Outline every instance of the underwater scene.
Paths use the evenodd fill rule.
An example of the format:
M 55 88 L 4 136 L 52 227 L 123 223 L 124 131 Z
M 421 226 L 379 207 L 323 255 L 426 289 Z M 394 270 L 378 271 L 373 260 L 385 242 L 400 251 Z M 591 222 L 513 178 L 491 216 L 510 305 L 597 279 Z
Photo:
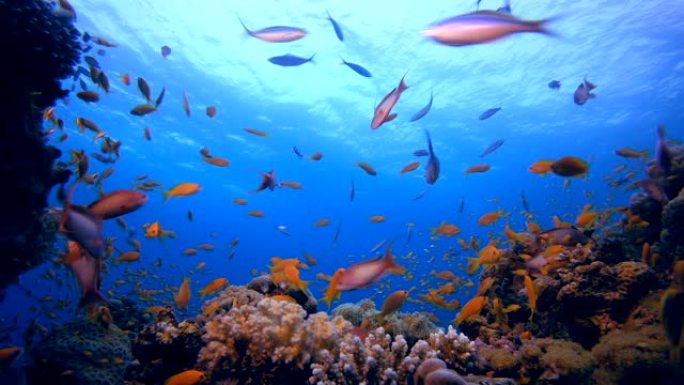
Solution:
M 0 139 L 3 220 L 0 224 L 0 384 L 137 385 L 248 384 L 345 385 L 684 384 L 684 111 L 684 2 L 656 0 L 273 1 L 179 0 L 95 1 L 0 0 L 0 90 L 3 124 Z

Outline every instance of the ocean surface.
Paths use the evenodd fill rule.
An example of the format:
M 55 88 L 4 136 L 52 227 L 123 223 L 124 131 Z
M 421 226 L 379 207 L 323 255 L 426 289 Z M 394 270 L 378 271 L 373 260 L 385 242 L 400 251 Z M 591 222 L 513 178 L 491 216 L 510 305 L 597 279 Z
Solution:
M 105 192 L 134 187 L 140 174 L 161 183 L 141 209 L 125 216 L 127 231 L 112 221 L 105 222 L 104 235 L 115 239 L 115 255 L 133 249 L 128 239 L 142 241 L 140 261 L 108 265 L 102 276 L 102 291 L 106 297 L 124 296 L 141 302 L 137 289 L 162 290 L 140 306 L 173 305 L 172 295 L 185 276 L 191 278 L 192 299 L 180 318 L 193 318 L 202 304 L 196 291 L 219 276 L 238 286 L 267 271 L 270 257 L 300 258 L 309 253 L 318 263 L 299 273 L 317 298 L 327 283 L 315 277 L 383 253 L 388 243 L 398 260 L 411 274 L 387 277 L 367 288 L 343 293 L 337 304 L 371 298 L 379 308 L 387 294 L 400 289 L 411 290 L 404 311 L 424 310 L 436 314 L 440 327 L 449 324 L 457 313 L 431 306 L 418 298 L 441 283 L 430 272 L 449 270 L 463 277 L 467 284 L 445 298 L 463 303 L 474 295 L 478 277 L 465 274 L 466 259 L 476 257 L 474 250 L 462 250 L 456 239 L 475 239 L 482 247 L 495 238 L 504 246 L 504 225 L 521 232 L 530 218 L 545 229 L 553 228 L 553 215 L 571 223 L 587 203 L 597 210 L 627 205 L 631 191 L 608 186 L 620 164 L 636 172 L 633 181 L 644 177 L 644 160 L 617 157 L 615 150 L 626 147 L 647 151 L 652 159 L 657 125 L 665 125 L 669 139 L 684 138 L 684 7 L 673 1 L 512 1 L 512 14 L 523 19 L 548 19 L 548 34 L 521 33 L 487 44 L 459 47 L 444 46 L 421 36 L 420 31 L 436 21 L 475 10 L 475 1 L 208 1 L 73 1 L 78 30 L 113 42 L 117 47 L 94 46 L 89 52 L 109 77 L 112 89 L 97 103 L 86 103 L 73 95 L 56 105 L 55 114 L 64 120 L 68 139 L 58 144 L 58 132 L 48 140 L 63 151 L 62 161 L 69 162 L 71 150 L 99 151 L 92 131 L 79 132 L 74 121 L 79 116 L 95 121 L 110 138 L 122 141 L 121 158 L 113 165 L 90 160 L 90 173 L 113 167 L 115 172 L 101 184 Z M 74 317 L 80 292 L 66 267 L 50 262 L 22 276 L 0 305 L 3 343 L 23 345 L 22 332 L 33 320 L 48 328 Z M 532 174 L 527 168 L 537 160 L 552 160 L 571 155 L 589 162 L 589 173 L 579 178 Z M 307 37 L 288 43 L 268 43 L 247 35 L 238 18 L 253 30 L 278 25 L 306 28 Z M 373 131 L 370 126 L 374 108 L 404 77 L 408 87 L 394 108 L 397 118 Z M 138 76 L 149 82 L 153 99 L 165 87 L 165 97 L 157 112 L 139 118 L 128 111 L 145 101 L 136 86 Z M 442 171 L 436 183 L 428 186 L 423 176 L 427 158 L 414 156 L 413 151 L 427 148 L 426 131 L 430 133 Z M 279 181 L 301 182 L 302 189 L 282 188 L 251 193 L 260 183 L 260 174 L 273 169 Z M 165 200 L 161 192 L 186 181 L 201 185 L 199 194 Z M 584 78 L 597 85 L 594 97 L 581 106 L 573 103 L 573 94 Z M 267 59 L 287 53 L 307 58 L 315 54 L 314 61 L 293 67 L 276 66 Z M 146 239 L 143 224 L 155 222 L 176 234 L 175 239 Z M 78 185 L 72 201 L 83 205 L 99 197 L 94 186 Z M 227 168 L 204 163 L 199 152 L 202 147 L 231 162 Z M 459 226 L 461 233 L 453 237 L 434 236 L 430 231 L 443 222 Z M 480 215 L 500 209 L 506 214 L 490 226 L 476 225 Z M 408 120 L 429 101 L 432 92 L 435 98 L 429 114 L 414 123 Z M 373 77 L 363 77 L 341 63 L 341 58 L 365 67 Z M 186 257 L 182 251 L 209 242 L 216 248 Z M 486 162 L 492 167 L 485 173 L 465 174 L 467 167 Z M 480 154 L 494 141 L 505 140 L 501 148 L 481 159 Z M 344 42 L 337 38 L 325 10 L 342 27 Z M 368 162 L 377 172 L 376 177 L 367 174 L 355 163 Z M 487 120 L 479 120 L 480 113 L 499 106 L 501 110 Z M 401 167 L 418 160 L 421 166 L 400 176 Z M 67 78 L 62 86 L 80 91 L 80 83 Z M 484 0 L 481 9 L 497 9 L 501 2 Z M 522 192 L 529 203 L 529 218 L 523 215 Z M 190 116 L 182 108 L 183 92 L 188 96 Z M 66 246 L 60 237 L 51 260 Z M 559 91 L 547 87 L 552 79 L 562 82 Z M 262 138 L 243 129 L 253 128 L 269 134 Z M 319 228 L 313 223 L 325 217 L 331 224 Z M 262 210 L 264 218 L 248 216 L 249 210 Z M 368 221 L 375 214 L 385 217 L 383 224 Z M 217 114 L 211 119 L 204 110 L 215 105 Z M 234 197 L 247 199 L 248 205 L 233 204 Z M 88 89 L 98 89 L 87 77 L 82 77 Z M 131 85 L 127 86 L 118 77 L 129 74 Z M 160 47 L 171 47 L 171 53 L 163 58 Z M 317 162 L 309 158 L 317 151 L 323 155 Z M 144 139 L 144 128 L 151 130 L 151 140 Z M 50 206 L 61 206 L 53 193 Z M 370 251 L 382 241 L 386 242 L 376 253 Z M 303 153 L 302 159 L 293 152 L 293 145 Z M 352 182 L 356 195 L 349 199 Z

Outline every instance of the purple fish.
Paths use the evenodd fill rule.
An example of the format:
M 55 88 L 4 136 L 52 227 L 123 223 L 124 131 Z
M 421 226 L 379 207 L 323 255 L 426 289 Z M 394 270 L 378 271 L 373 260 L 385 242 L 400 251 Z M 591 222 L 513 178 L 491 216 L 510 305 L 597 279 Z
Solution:
M 503 139 L 499 139 L 492 143 L 480 156 L 480 158 L 482 158 L 489 154 L 490 154 L 499 148 L 504 144 L 504 140 Z
M 552 81 L 548 83 L 548 87 L 551 89 L 555 90 L 559 90 L 561 86 L 561 82 L 557 80 L 552 80 Z
M 440 165 L 439 160 L 434 153 L 430 135 L 426 129 L 426 133 L 428 145 L 428 152 L 429 156 L 425 171 L 424 178 L 428 184 L 434 184 L 437 180 L 439 176 L 440 170 Z
M 373 117 L 370 126 L 372 130 L 379 128 L 384 123 L 389 122 L 395 119 L 397 115 L 396 113 L 391 113 L 391 110 L 398 101 L 401 95 L 408 87 L 404 82 L 405 74 L 400 81 L 399 85 L 387 94 L 375 108 Z
M 277 56 L 269 58 L 268 61 L 274 64 L 287 67 L 292 66 L 298 66 L 308 62 L 312 62 L 315 55 L 314 53 L 309 59 L 300 57 L 290 54 L 285 55 Z
M 429 101 L 427 105 L 425 106 L 411 117 L 410 122 L 413 122 L 418 120 L 425 116 L 430 110 L 432 105 L 433 99 L 433 95 L 431 90 L 431 96 Z
M 77 243 L 92 257 L 98 259 L 104 258 L 105 253 L 102 226 L 103 221 L 102 218 L 92 213 L 86 208 L 82 206 L 72 205 L 69 201 L 69 192 L 67 195 L 67 202 L 62 213 L 62 232 L 71 240 Z
M 499 108 L 492 108 L 485 111 L 479 116 L 479 120 L 485 120 L 491 117 L 499 111 L 501 110 L 501 107 L 497 107 Z
M 73 247 L 69 246 L 69 250 L 63 259 L 65 264 L 69 267 L 81 291 L 81 298 L 78 304 L 80 308 L 93 303 L 102 302 L 107 302 L 99 290 L 100 282 L 100 261 L 90 256 L 87 252 L 83 252 L 79 246 Z
M 260 185 L 251 193 L 256 193 L 264 190 L 267 188 L 272 191 L 278 186 L 274 170 L 271 170 L 267 173 L 261 173 L 261 177 L 262 179 Z
M 583 82 L 578 86 L 574 94 L 574 103 L 578 105 L 582 105 L 586 103 L 586 101 L 592 98 L 596 98 L 596 95 L 591 93 L 592 90 L 598 86 L 590 82 L 585 78 L 584 78 Z
M 652 179 L 646 179 L 635 182 L 635 186 L 641 187 L 648 196 L 657 201 L 663 203 L 668 203 L 669 199 L 666 193 L 656 181 Z
M 413 153 L 414 156 L 421 157 L 426 156 L 429 154 L 428 150 L 424 149 L 418 149 L 420 150 L 415 150 Z
M 251 36 L 266 42 L 277 42 L 277 43 L 294 41 L 303 38 L 307 34 L 306 30 L 300 28 L 284 26 L 275 26 L 253 31 L 248 29 L 240 18 L 239 21 L 247 33 Z
M 171 53 L 171 48 L 165 45 L 161 47 L 161 54 L 164 59 L 166 59 Z
M 528 32 L 549 33 L 542 26 L 549 20 L 521 20 L 507 13 L 483 10 L 446 19 L 430 26 L 422 32 L 423 35 L 445 45 L 454 46 L 462 46 L 490 42 L 514 33 Z
M 658 166 L 666 175 L 670 172 L 672 164 L 672 155 L 669 149 L 665 143 L 665 136 L 664 127 L 660 124 L 657 129 L 658 138 L 657 140 L 655 152 L 655 159 Z

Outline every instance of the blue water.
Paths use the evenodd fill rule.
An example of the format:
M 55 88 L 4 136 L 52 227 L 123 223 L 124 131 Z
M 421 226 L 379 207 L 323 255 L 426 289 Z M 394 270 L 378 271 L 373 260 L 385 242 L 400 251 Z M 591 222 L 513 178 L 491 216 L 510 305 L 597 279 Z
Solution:
M 433 1 L 251 2 L 198 1 L 72 2 L 78 13 L 77 28 L 118 44 L 95 56 L 112 83 L 112 91 L 90 106 L 73 96 L 57 104 L 56 114 L 66 122 L 67 142 L 56 144 L 57 134 L 49 141 L 64 151 L 63 161 L 68 161 L 68 150 L 98 151 L 91 132 L 79 133 L 74 122 L 78 115 L 93 120 L 114 139 L 124 142 L 114 174 L 103 183 L 105 191 L 133 187 L 135 176 L 144 174 L 163 184 L 162 190 L 186 181 L 201 184 L 201 193 L 164 202 L 160 191 L 150 192 L 147 205 L 124 218 L 142 244 L 141 261 L 110 267 L 103 275 L 103 293 L 135 299 L 134 282 L 144 289 L 166 289 L 146 306 L 172 303 L 172 290 L 191 275 L 192 301 L 181 317 L 194 317 L 201 303 L 196 292 L 214 278 L 225 277 L 233 284 L 247 284 L 251 268 L 264 273 L 272 256 L 301 258 L 304 251 L 314 256 L 319 264 L 301 273 L 318 298 L 325 283 L 314 278 L 316 273 L 332 274 L 337 268 L 372 257 L 371 248 L 382 240 L 393 241 L 393 252 L 414 278 L 390 276 L 367 289 L 344 293 L 341 302 L 353 302 L 372 296 L 378 307 L 389 292 L 414 287 L 413 299 L 442 283 L 428 273 L 448 269 L 473 281 L 475 288 L 461 288 L 447 299 L 469 300 L 477 286 L 477 276 L 467 277 L 463 270 L 472 251 L 461 251 L 454 238 L 430 239 L 430 229 L 443 221 L 460 226 L 464 240 L 474 235 L 482 245 L 501 236 L 505 222 L 518 231 L 525 229 L 519 196 L 524 189 L 536 222 L 549 229 L 554 215 L 571 222 L 587 202 L 599 209 L 626 205 L 630 193 L 609 188 L 603 178 L 621 163 L 643 174 L 643 161 L 622 159 L 612 153 L 621 146 L 652 150 L 657 123 L 666 125 L 670 139 L 684 138 L 684 9 L 666 1 L 513 1 L 513 14 L 526 19 L 555 18 L 547 25 L 554 35 L 520 34 L 482 46 L 446 47 L 423 38 L 418 32 L 433 22 L 473 10 L 475 1 L 447 2 Z M 33 318 L 49 328 L 75 315 L 79 292 L 66 268 L 50 263 L 20 277 L 20 287 L 11 287 L 0 309 L 0 319 L 24 326 Z M 555 159 L 569 154 L 590 161 L 589 175 L 564 187 L 564 177 L 531 175 L 526 168 L 538 159 Z M 293 43 L 269 44 L 247 36 L 237 20 L 237 14 L 253 29 L 282 24 L 306 28 L 310 35 Z M 374 105 L 395 86 L 405 72 L 408 88 L 394 109 L 399 118 L 372 131 L 369 127 Z M 412 151 L 426 147 L 424 129 L 430 131 L 443 170 L 439 179 L 420 200 L 412 199 L 428 187 L 423 178 L 425 158 L 414 158 Z M 158 112 L 142 117 L 130 116 L 129 109 L 144 102 L 134 83 L 138 75 L 148 80 L 154 97 L 166 86 L 166 97 Z M 260 183 L 259 173 L 272 169 L 280 180 L 301 182 L 302 190 L 282 189 L 249 194 Z M 285 69 L 267 62 L 267 58 L 288 53 L 309 57 L 316 52 L 315 62 Z M 596 98 L 579 107 L 573 103 L 573 92 L 584 76 L 597 85 Z M 155 221 L 177 234 L 176 239 L 143 239 L 143 224 Z M 109 220 L 104 229 L 120 251 L 131 250 L 126 232 Z M 444 327 L 456 315 L 423 303 L 407 303 L 404 309 L 435 312 Z M 198 150 L 206 145 L 213 155 L 230 159 L 231 167 L 219 168 L 203 163 Z M 500 208 L 511 214 L 487 228 L 475 225 L 480 215 Z M 84 205 L 98 197 L 94 187 L 79 186 L 73 200 Z M 211 241 L 217 250 L 192 256 L 181 256 L 182 249 Z M 369 69 L 375 77 L 365 79 L 340 63 L 340 57 Z M 421 120 L 410 124 L 409 118 L 428 102 L 431 90 L 435 92 L 432 110 Z M 484 161 L 493 166 L 486 174 L 463 175 L 465 168 Z M 346 41 L 338 41 L 326 16 L 326 8 L 342 27 Z M 496 139 L 505 139 L 505 145 L 482 161 L 478 155 Z M 53 302 L 38 301 L 47 294 L 71 304 L 63 310 L 52 310 Z M 399 176 L 400 167 L 417 159 L 423 163 L 417 171 Z M 370 162 L 379 174 L 373 178 L 354 165 L 358 161 Z M 187 119 L 180 105 L 183 91 L 188 95 L 192 115 Z M 503 109 L 483 122 L 477 116 L 492 106 Z M 242 131 L 249 126 L 271 134 L 264 139 Z M 208 105 L 217 105 L 218 115 L 211 120 L 203 112 Z M 329 227 L 315 228 L 313 223 L 324 216 L 332 221 Z M 406 244 L 406 223 L 416 223 L 410 243 Z M 118 79 L 120 73 L 130 74 L 132 84 L 126 88 Z M 546 84 L 553 79 L 563 82 L 560 91 L 550 90 Z M 91 173 L 110 167 L 91 159 Z M 165 60 L 159 52 L 162 45 L 171 46 L 172 54 Z M 229 260 L 229 243 L 239 237 L 234 257 Z M 386 223 L 369 223 L 371 215 L 385 215 Z M 349 202 L 350 181 L 356 183 L 356 200 Z M 484 0 L 481 8 L 496 9 L 500 2 Z M 245 213 L 262 209 L 266 218 L 252 218 Z M 234 205 L 231 198 L 247 198 L 248 206 Z M 143 127 L 151 128 L 152 141 L 143 140 Z M 324 158 L 316 163 L 307 157 L 320 151 Z M 299 160 L 291 150 L 295 145 L 306 155 Z M 148 271 L 148 277 L 134 277 L 128 272 Z M 341 229 L 336 245 L 331 240 L 338 225 Z M 288 238 L 274 228 L 287 225 Z M 204 270 L 194 272 L 198 262 L 207 262 Z M 20 329 L 9 337 L 18 344 Z M 56 278 L 45 278 L 47 270 L 55 271 Z M 123 287 L 114 285 L 120 278 L 128 281 Z M 464 199 L 464 213 L 459 213 L 459 200 Z M 187 220 L 188 209 L 193 211 L 194 221 Z M 152 265 L 161 258 L 161 269 Z M 61 239 L 54 249 L 65 247 Z

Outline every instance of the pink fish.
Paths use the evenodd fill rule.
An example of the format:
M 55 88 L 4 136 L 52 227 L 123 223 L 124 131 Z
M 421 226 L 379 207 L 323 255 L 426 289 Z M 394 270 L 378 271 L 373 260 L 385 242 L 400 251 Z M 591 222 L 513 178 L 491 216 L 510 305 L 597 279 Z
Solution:
M 102 217 L 102 219 L 110 219 L 118 217 L 136 210 L 146 203 L 148 197 L 144 194 L 140 192 L 132 190 L 117 190 L 105 195 L 93 202 L 88 206 L 88 210 L 93 214 Z
M 398 101 L 402 92 L 406 90 L 408 87 L 404 82 L 405 74 L 401 79 L 398 87 L 395 88 L 387 94 L 375 108 L 373 118 L 370 125 L 372 130 L 379 128 L 383 123 L 393 121 L 397 115 L 396 113 L 391 113 L 391 110 Z
M 100 261 L 92 257 L 82 250 L 77 242 L 67 241 L 68 248 L 67 253 L 62 256 L 62 260 L 70 269 L 81 291 L 81 298 L 79 302 L 79 307 L 83 307 L 89 304 L 100 302 L 100 301 L 107 302 L 99 290 L 100 280 Z
M 71 204 L 71 198 L 74 189 L 78 182 L 74 182 L 67 192 L 63 210 L 60 217 L 59 230 L 69 239 L 75 242 L 92 257 L 99 259 L 104 258 L 105 254 L 103 235 L 103 221 L 101 217 L 90 212 L 86 207 Z
M 240 23 L 247 33 L 251 36 L 267 42 L 289 42 L 300 39 L 306 36 L 307 32 L 306 30 L 300 28 L 283 26 L 275 26 L 253 31 L 248 29 L 240 18 Z
M 399 274 L 403 273 L 404 269 L 401 265 L 396 264 L 391 253 L 391 243 L 386 248 L 385 256 L 366 261 L 360 262 L 347 267 L 340 277 L 337 283 L 337 290 L 352 290 L 366 287 L 380 278 L 387 273 Z
M 582 83 L 578 86 L 573 95 L 574 103 L 578 105 L 582 105 L 586 103 L 586 101 L 592 98 L 596 98 L 596 95 L 590 92 L 598 86 L 588 81 L 585 77 Z
M 423 35 L 445 45 L 454 46 L 463 46 L 490 42 L 514 33 L 529 32 L 549 33 L 542 26 L 549 20 L 521 20 L 509 14 L 484 10 L 448 18 L 430 26 L 422 32 Z

